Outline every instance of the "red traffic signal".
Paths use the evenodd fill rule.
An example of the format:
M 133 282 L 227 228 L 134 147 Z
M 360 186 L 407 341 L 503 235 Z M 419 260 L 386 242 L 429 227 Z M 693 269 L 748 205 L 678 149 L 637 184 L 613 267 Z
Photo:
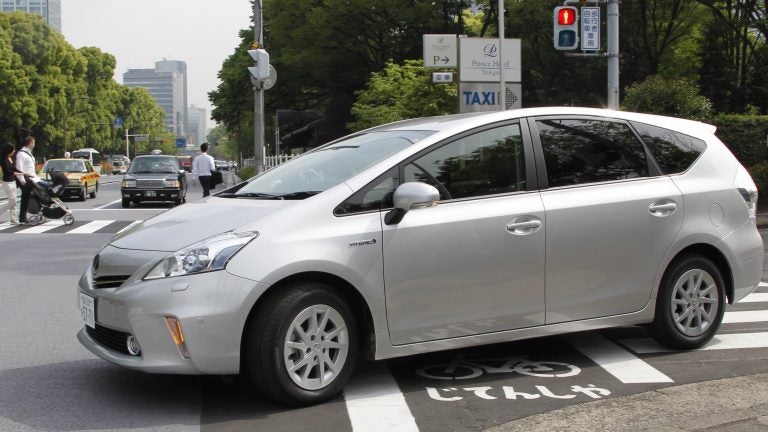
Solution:
M 577 16 L 577 12 L 575 7 L 562 7 L 558 8 L 557 15 L 557 25 L 565 25 L 569 26 L 574 24 Z

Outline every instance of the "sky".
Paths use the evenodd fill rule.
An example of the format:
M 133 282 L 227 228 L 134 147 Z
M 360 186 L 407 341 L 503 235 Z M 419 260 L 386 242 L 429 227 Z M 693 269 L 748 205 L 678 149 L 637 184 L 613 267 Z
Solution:
M 117 63 L 115 74 L 116 81 L 122 84 L 122 75 L 129 69 L 145 69 L 154 68 L 154 62 L 164 59 L 185 61 L 187 65 L 188 103 L 207 109 L 209 118 L 212 107 L 206 95 L 218 86 L 217 74 L 224 60 L 233 53 L 240 41 L 238 34 L 240 30 L 251 27 L 252 6 L 249 0 L 61 0 L 62 32 L 67 41 L 76 48 L 87 46 L 96 47 L 115 56 Z M 209 128 L 215 125 L 209 119 Z

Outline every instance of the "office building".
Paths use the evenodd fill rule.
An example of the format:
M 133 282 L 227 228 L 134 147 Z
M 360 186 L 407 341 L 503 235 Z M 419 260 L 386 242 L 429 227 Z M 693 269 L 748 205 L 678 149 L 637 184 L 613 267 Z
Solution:
M 48 25 L 55 29 L 60 33 L 62 28 L 61 23 L 61 0 L 0 0 L 0 12 L 11 12 L 18 11 L 40 15 L 44 18 Z
M 193 145 L 197 148 L 201 144 L 207 141 L 207 109 L 197 107 L 193 105 L 188 108 L 188 135 L 190 138 L 189 143 Z
M 141 87 L 147 89 L 150 94 L 165 111 L 165 128 L 180 137 L 186 136 L 187 128 L 186 84 L 186 66 L 185 62 L 164 60 L 155 63 L 155 69 L 130 69 L 123 74 L 123 84 L 129 87 Z

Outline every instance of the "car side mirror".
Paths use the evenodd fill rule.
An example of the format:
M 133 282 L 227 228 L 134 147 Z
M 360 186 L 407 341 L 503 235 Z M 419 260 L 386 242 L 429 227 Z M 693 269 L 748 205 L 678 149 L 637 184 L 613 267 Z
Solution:
M 413 209 L 435 206 L 439 200 L 439 191 L 434 187 L 425 183 L 415 182 L 409 182 L 401 185 L 395 190 L 393 197 L 394 208 L 385 215 L 385 224 L 390 225 L 395 225 L 401 222 L 406 213 Z

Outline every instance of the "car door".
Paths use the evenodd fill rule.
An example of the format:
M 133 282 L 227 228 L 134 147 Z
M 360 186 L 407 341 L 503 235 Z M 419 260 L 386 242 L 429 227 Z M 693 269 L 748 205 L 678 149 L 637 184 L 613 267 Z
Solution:
M 544 209 L 535 185 L 535 174 L 526 125 L 510 123 L 471 132 L 433 147 L 405 161 L 400 167 L 401 182 L 419 181 L 434 185 L 441 193 L 441 200 L 438 206 L 410 211 L 397 225 L 386 225 L 382 212 L 384 276 L 388 324 L 392 343 L 396 345 L 480 334 L 544 324 Z
M 681 228 L 683 217 L 683 201 L 679 190 L 669 177 L 661 175 L 646 148 L 626 122 L 612 119 L 580 117 L 547 117 L 531 121 L 542 184 L 548 186 L 540 193 L 546 212 L 546 320 L 548 324 L 630 313 L 640 310 L 648 304 L 654 280 L 661 263 Z

